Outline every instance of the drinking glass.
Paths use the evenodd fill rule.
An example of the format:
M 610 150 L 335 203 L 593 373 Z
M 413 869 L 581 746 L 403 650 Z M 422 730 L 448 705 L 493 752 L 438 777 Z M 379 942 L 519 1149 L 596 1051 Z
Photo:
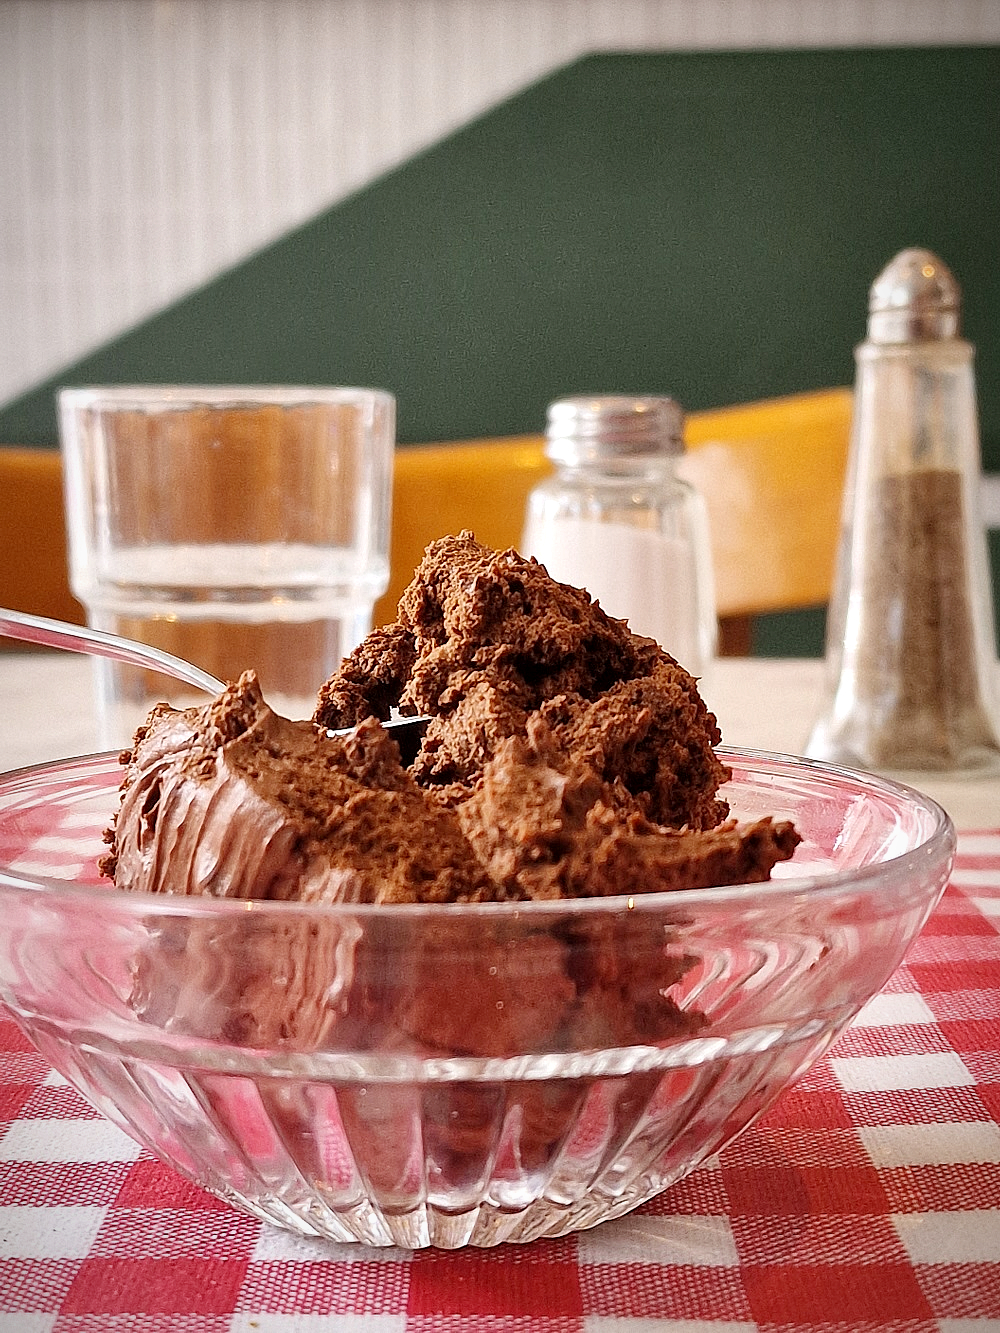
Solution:
M 269 703 L 287 717 L 310 716 L 319 685 L 370 630 L 374 603 L 387 587 L 395 412 L 395 398 L 385 391 L 364 388 L 127 386 L 62 389 L 57 397 L 63 458 L 71 585 L 93 626 L 148 643 L 192 661 L 223 680 L 234 680 L 248 667 L 256 670 Z M 204 696 L 179 696 L 177 683 L 148 670 L 99 659 L 94 664 L 99 728 L 105 745 L 124 745 L 157 699 L 181 705 L 204 701 Z

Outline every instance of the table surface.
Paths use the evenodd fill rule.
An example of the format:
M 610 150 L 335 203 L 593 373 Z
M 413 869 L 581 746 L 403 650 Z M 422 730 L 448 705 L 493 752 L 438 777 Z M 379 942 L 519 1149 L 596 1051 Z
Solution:
M 0 1018 L 0 1333 L 213 1333 L 217 1331 L 423 1333 L 792 1333 L 1000 1333 L 1000 780 L 924 784 L 952 814 L 962 834 L 953 882 L 903 965 L 824 1058 L 754 1126 L 691 1176 L 628 1217 L 562 1240 L 483 1251 L 406 1253 L 307 1242 L 237 1214 L 162 1166 L 94 1112 L 34 1051 L 11 1021 Z M 0 655 L 0 769 L 96 749 L 86 661 L 42 654 Z M 728 744 L 793 752 L 800 751 L 820 694 L 819 662 L 723 661 L 704 686 Z

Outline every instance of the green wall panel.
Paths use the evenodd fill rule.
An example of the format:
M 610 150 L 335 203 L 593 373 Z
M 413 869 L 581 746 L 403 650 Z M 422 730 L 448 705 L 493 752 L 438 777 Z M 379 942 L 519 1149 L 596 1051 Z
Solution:
M 537 430 L 549 399 L 568 391 L 670 391 L 694 409 L 853 380 L 852 346 L 863 336 L 867 287 L 884 263 L 903 245 L 926 244 L 950 263 L 966 290 L 966 332 L 977 344 L 984 450 L 989 465 L 1000 469 L 1000 170 L 1000 48 L 596 55 L 560 70 L 0 410 L 0 442 L 51 445 L 55 440 L 53 393 L 56 385 L 115 382 L 298 382 L 377 384 L 397 393 L 402 442 Z
M 754 618 L 751 639 L 751 651 L 754 657 L 818 657 L 823 655 L 825 647 L 826 617 L 826 608 L 807 608 L 801 610 L 761 615 Z

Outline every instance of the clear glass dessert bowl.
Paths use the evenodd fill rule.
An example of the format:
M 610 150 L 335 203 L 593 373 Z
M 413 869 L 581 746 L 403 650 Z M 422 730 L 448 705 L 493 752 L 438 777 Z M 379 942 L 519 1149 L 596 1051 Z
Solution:
M 733 1139 L 814 1062 L 895 969 L 945 887 L 954 851 L 955 832 L 945 812 L 920 794 L 889 782 L 807 761 L 723 749 L 734 775 L 724 792 L 738 818 L 792 818 L 804 841 L 767 884 L 554 903 L 323 907 L 120 893 L 95 868 L 122 772 L 113 754 L 70 760 L 0 777 L 0 996 L 41 1053 L 102 1113 L 164 1161 L 241 1210 L 306 1235 L 400 1247 L 488 1245 L 567 1233 L 621 1215 L 663 1190 Z

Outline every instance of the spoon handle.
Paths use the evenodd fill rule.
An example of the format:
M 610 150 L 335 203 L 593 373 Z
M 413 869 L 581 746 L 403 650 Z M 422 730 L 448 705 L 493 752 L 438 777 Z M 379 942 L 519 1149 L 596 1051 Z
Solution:
M 164 651 L 107 632 L 0 607 L 0 636 L 108 658 L 161 672 L 213 695 L 219 694 L 224 688 L 223 683 L 208 673 L 188 662 Z

